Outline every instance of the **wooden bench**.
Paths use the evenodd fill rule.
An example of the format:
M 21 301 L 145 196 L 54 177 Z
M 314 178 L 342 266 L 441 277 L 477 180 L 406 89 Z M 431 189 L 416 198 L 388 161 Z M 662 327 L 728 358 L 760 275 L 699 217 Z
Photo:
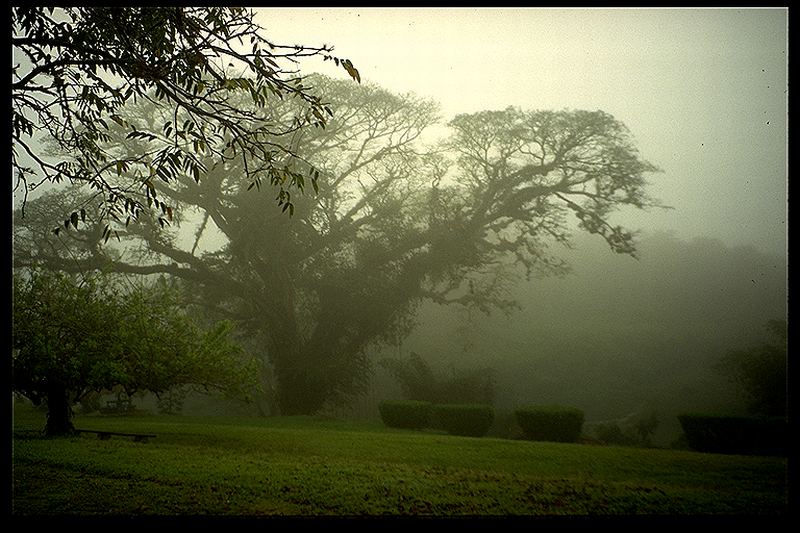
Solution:
M 154 438 L 157 436 L 152 434 L 128 433 L 99 430 L 76 429 L 76 433 L 97 433 L 98 439 L 107 440 L 111 438 L 111 435 L 133 437 L 134 442 L 146 442 L 148 438 Z

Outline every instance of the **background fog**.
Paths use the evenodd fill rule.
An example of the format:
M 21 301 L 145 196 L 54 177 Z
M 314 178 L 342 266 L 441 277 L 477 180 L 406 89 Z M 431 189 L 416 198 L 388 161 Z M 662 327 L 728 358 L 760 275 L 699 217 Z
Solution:
M 688 410 L 737 410 L 742 400 L 711 367 L 724 352 L 760 338 L 763 322 L 786 314 L 787 182 L 787 10 L 780 9 L 261 9 L 260 21 L 278 43 L 332 43 L 338 56 L 352 59 L 364 79 L 396 92 L 411 92 L 440 102 L 444 124 L 457 114 L 506 108 L 606 110 L 629 127 L 642 156 L 664 171 L 652 176 L 650 192 L 671 210 L 622 211 L 617 221 L 641 233 L 640 260 L 612 254 L 600 239 L 580 236 L 575 250 L 564 253 L 574 267 L 571 276 L 523 282 L 515 288 L 521 309 L 510 317 L 474 315 L 462 309 L 423 305 L 415 333 L 386 356 L 422 355 L 439 373 L 458 373 L 461 368 L 492 367 L 497 373 L 499 411 L 528 402 L 557 402 L 579 405 L 591 420 L 610 419 L 649 409 L 660 409 L 660 440 L 665 443 L 679 433 L 675 414 Z M 343 75 L 321 60 L 317 70 L 333 76 Z M 378 398 L 392 394 L 378 389 Z
M 675 209 L 624 213 L 618 220 L 636 229 L 670 231 L 682 238 L 713 236 L 730 245 L 753 245 L 762 251 L 785 255 L 787 227 L 787 9 L 511 9 L 468 8 L 308 9 L 260 9 L 259 20 L 274 41 L 286 44 L 332 44 L 336 55 L 353 60 L 363 79 L 395 92 L 410 92 L 439 101 L 445 122 L 459 113 L 503 109 L 510 105 L 531 109 L 581 109 L 606 111 L 629 127 L 643 156 L 665 171 L 652 177 L 652 195 Z M 346 75 L 329 63 L 304 63 L 303 68 L 341 77 Z
M 693 410 L 743 411 L 742 397 L 712 367 L 726 351 L 762 342 L 765 322 L 786 317 L 787 307 L 788 9 L 604 9 L 262 8 L 256 17 L 269 39 L 279 44 L 334 45 L 333 55 L 353 61 L 364 83 L 373 83 L 393 93 L 413 93 L 440 103 L 442 120 L 434 135 L 457 115 L 516 106 L 524 110 L 602 110 L 628 126 L 642 158 L 659 167 L 647 192 L 670 209 L 624 210 L 613 221 L 640 233 L 639 259 L 612 253 L 602 238 L 576 232 L 575 249 L 561 251 L 574 270 L 567 276 L 522 281 L 512 287 L 520 308 L 508 317 L 498 312 L 488 316 L 457 307 L 443 307 L 427 302 L 420 307 L 413 333 L 382 352 L 369 354 L 376 370 L 369 394 L 354 408 L 358 414 L 377 417 L 377 401 L 401 395 L 397 384 L 378 364 L 382 359 L 419 353 L 440 376 L 489 367 L 496 377 L 498 418 L 527 403 L 559 403 L 580 406 L 590 423 L 657 409 L 661 421 L 659 443 L 668 444 L 678 433 L 676 414 Z M 348 75 L 332 63 L 313 58 L 298 65 L 302 74 L 318 72 L 337 79 Z M 225 243 L 205 236 L 200 248 L 213 251 Z M 190 243 L 194 227 L 181 228 Z

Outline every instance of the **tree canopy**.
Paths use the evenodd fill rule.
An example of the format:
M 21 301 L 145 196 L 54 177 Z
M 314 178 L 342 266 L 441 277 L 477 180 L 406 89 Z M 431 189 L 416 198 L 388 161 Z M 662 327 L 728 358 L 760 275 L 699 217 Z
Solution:
M 658 169 L 640 158 L 626 127 L 602 111 L 526 111 L 514 108 L 456 116 L 450 123 L 450 138 L 431 146 L 421 142 L 422 133 L 439 121 L 437 104 L 411 95 L 397 95 L 371 84 L 354 85 L 317 76 L 306 80 L 336 111 L 324 127 L 296 131 L 295 150 L 317 170 L 318 193 L 297 198 L 290 221 L 277 205 L 267 205 L 241 159 L 206 165 L 202 181 L 183 175 L 160 187 L 159 194 L 182 208 L 173 228 L 155 232 L 149 225 L 130 225 L 104 247 L 104 223 L 87 211 L 86 222 L 64 241 L 30 219 L 15 226 L 16 265 L 37 261 L 68 271 L 103 269 L 139 274 L 168 273 L 192 283 L 194 294 L 222 317 L 233 320 L 259 342 L 277 377 L 279 406 L 283 413 L 310 413 L 357 392 L 365 381 L 370 347 L 404 336 L 412 324 L 415 308 L 423 299 L 467 305 L 480 310 L 511 309 L 515 301 L 505 290 L 521 264 L 530 276 L 563 273 L 568 266 L 553 251 L 552 244 L 568 245 L 574 228 L 569 215 L 577 217 L 578 228 L 601 237 L 615 253 L 635 254 L 634 234 L 612 223 L 611 214 L 623 204 L 643 209 L 657 204 L 647 196 L 645 175 Z M 161 124 L 158 108 L 143 103 L 127 111 L 143 123 Z M 298 101 L 271 101 L 272 116 L 292 117 Z M 44 215 L 67 197 L 54 194 L 29 206 Z M 111 149 L 137 151 L 137 147 L 119 136 Z
M 130 396 L 138 391 L 165 392 L 178 385 L 196 385 L 244 397 L 255 384 L 254 362 L 230 339 L 232 324 L 221 322 L 207 329 L 201 328 L 186 313 L 175 289 L 163 280 L 150 286 L 141 285 L 124 291 L 107 276 L 97 275 L 78 280 L 65 274 L 33 268 L 15 275 L 13 281 L 12 350 L 12 389 L 38 404 L 45 403 L 48 409 L 47 433 L 53 435 L 71 432 L 71 406 L 89 392 L 107 390 L 120 385 Z
M 212 165 L 238 158 L 248 179 L 269 182 L 278 188 L 278 205 L 291 205 L 291 191 L 302 184 L 303 175 L 313 181 L 312 168 L 290 145 L 289 137 L 305 127 L 323 127 L 333 111 L 304 84 L 297 71 L 300 60 L 314 56 L 333 61 L 360 83 L 360 74 L 350 61 L 331 56 L 332 47 L 284 46 L 269 41 L 254 20 L 254 11 L 239 8 L 217 7 L 49 7 L 21 6 L 12 8 L 12 165 L 16 188 L 23 188 L 23 210 L 28 192 L 45 182 L 57 183 L 65 181 L 87 185 L 95 192 L 90 198 L 101 197 L 105 216 L 116 223 L 127 217 L 137 219 L 160 182 L 169 183 L 181 174 L 198 180 Z M 154 102 L 170 111 L 171 119 L 147 127 L 125 115 L 126 104 L 143 100 Z M 104 147 L 118 127 L 128 139 L 145 140 L 147 148 L 133 157 L 114 156 Z M 288 98 L 301 102 L 293 117 L 272 117 L 266 104 L 271 100 Z M 83 222 L 87 205 L 74 205 L 63 214 L 65 229 Z M 233 106 L 228 99 L 231 94 L 247 94 L 248 106 Z M 172 207 L 160 204 L 162 224 L 172 219 Z M 41 142 L 56 145 L 50 150 L 42 149 Z

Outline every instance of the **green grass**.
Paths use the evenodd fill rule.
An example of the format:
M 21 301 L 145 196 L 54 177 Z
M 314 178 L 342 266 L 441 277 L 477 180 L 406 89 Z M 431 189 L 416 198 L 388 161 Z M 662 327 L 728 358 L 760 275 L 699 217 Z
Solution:
M 42 414 L 29 411 L 14 417 L 12 513 L 16 515 L 141 515 L 415 515 L 438 516 L 475 515 L 682 515 L 749 514 L 778 515 L 787 513 L 786 458 L 732 456 L 669 450 L 623 448 L 463 437 L 385 428 L 379 425 L 317 420 L 309 417 L 250 419 L 137 416 L 133 417 L 77 416 L 76 428 L 154 433 L 158 437 L 142 444 L 120 436 L 101 441 L 92 435 L 45 440 L 35 432 L 43 426 Z

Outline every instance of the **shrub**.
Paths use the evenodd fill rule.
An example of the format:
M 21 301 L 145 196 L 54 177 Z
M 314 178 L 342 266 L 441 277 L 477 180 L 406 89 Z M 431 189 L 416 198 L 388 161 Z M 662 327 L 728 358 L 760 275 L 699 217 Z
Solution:
M 380 364 L 390 372 L 400 385 L 404 398 L 428 401 L 437 404 L 490 404 L 494 401 L 496 385 L 493 368 L 475 368 L 450 377 L 437 376 L 429 364 L 418 353 L 412 352 L 407 359 L 397 358 L 389 358 L 381 360 Z
M 583 412 L 577 408 L 553 405 L 529 406 L 519 409 L 515 412 L 517 421 L 523 432 L 525 438 L 529 440 L 564 442 L 576 442 L 580 436 L 584 418 Z
M 379 405 L 379 410 L 382 420 L 388 427 L 408 429 L 419 429 L 428 427 L 430 423 L 432 404 L 426 401 L 406 400 L 384 400 Z
M 656 411 L 650 411 L 631 414 L 623 418 L 589 424 L 583 429 L 603 443 L 612 445 L 652 447 L 651 438 L 660 422 Z
M 452 435 L 480 437 L 486 435 L 494 419 L 494 412 L 491 406 L 483 404 L 445 404 L 436 406 L 435 411 L 440 427 Z
M 685 414 L 678 416 L 688 444 L 692 450 L 703 452 L 752 455 L 782 455 L 787 453 L 788 423 L 784 417 L 758 417 Z
M 505 410 L 495 410 L 494 419 L 486 435 L 491 437 L 514 440 L 521 438 L 521 432 L 516 421 L 515 415 L 513 411 Z
M 605 423 L 598 423 L 593 429 L 594 436 L 602 442 L 606 444 L 614 445 L 631 446 L 636 445 L 638 442 L 636 438 L 629 432 L 624 431 L 616 422 L 607 422 Z

